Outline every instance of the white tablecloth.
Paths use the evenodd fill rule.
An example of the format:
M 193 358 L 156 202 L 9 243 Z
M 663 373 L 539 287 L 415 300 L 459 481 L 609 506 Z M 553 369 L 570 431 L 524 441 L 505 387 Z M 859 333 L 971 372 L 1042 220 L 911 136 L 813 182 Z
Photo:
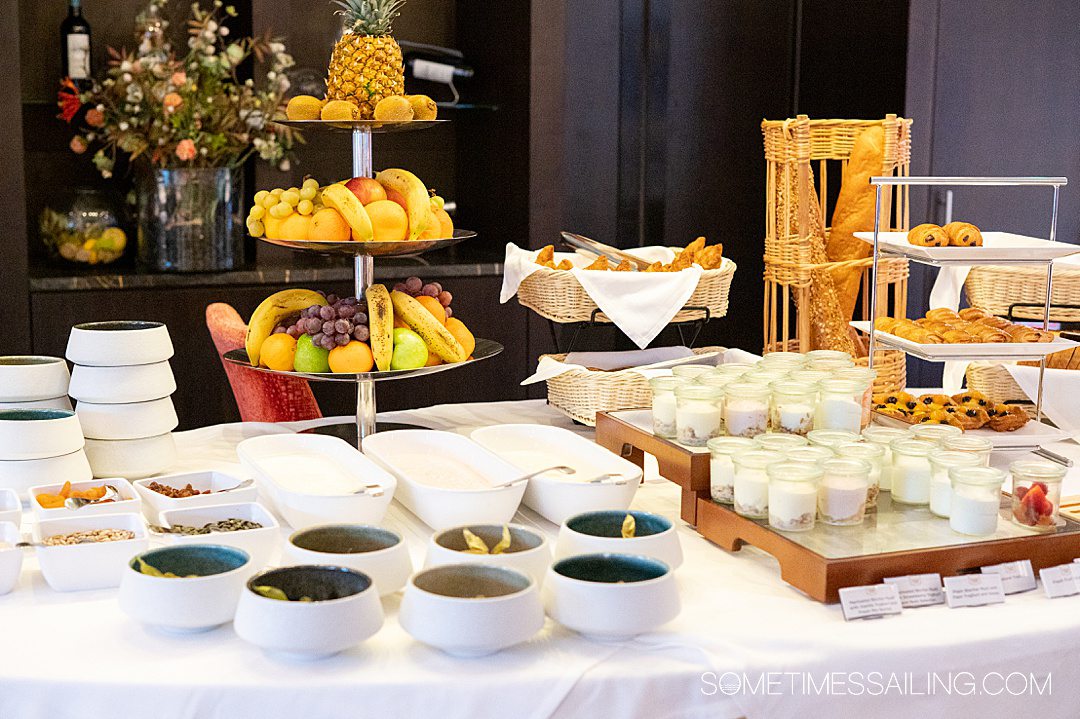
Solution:
M 50 591 L 29 556 L 18 588 L 0 600 L 0 719 L 113 717 L 198 718 L 394 717 L 455 719 L 577 717 L 646 718 L 811 717 L 1016 716 L 1075 717 L 1080 713 L 1080 665 L 1073 642 L 1080 641 L 1080 597 L 1046 600 L 1040 591 L 1009 597 L 1005 605 L 955 610 L 939 607 L 908 610 L 900 617 L 845 624 L 838 607 L 816 603 L 781 581 L 775 561 L 751 547 L 728 555 L 678 521 L 686 560 L 677 576 L 683 603 L 682 615 L 660 632 L 617 645 L 588 642 L 550 622 L 532 641 L 490 657 L 467 660 L 452 658 L 413 642 L 397 623 L 398 596 L 385 599 L 386 624 L 369 642 L 338 657 L 314 663 L 283 663 L 238 640 L 230 625 L 200 635 L 174 636 L 141 627 L 118 611 L 115 589 L 66 594 Z M 575 428 L 540 401 L 440 407 L 384 415 L 380 418 L 459 430 L 499 422 L 540 422 Z M 177 434 L 182 468 L 235 467 L 234 444 L 268 427 L 248 424 L 211 427 Z M 678 488 L 654 476 L 640 491 L 634 506 L 678 520 Z M 395 503 L 386 523 L 404 534 L 418 566 L 429 529 Z M 1012 672 L 1034 677 L 1044 695 L 991 695 Z M 944 682 L 954 673 L 951 696 L 939 684 L 931 697 L 926 687 L 928 671 Z M 518 517 L 554 535 L 556 528 L 527 510 Z M 720 677 L 736 684 L 732 695 L 716 690 Z M 1009 679 L 1013 692 L 1025 688 L 1018 675 Z M 1080 456 L 1075 444 L 1064 451 Z M 861 678 L 836 672 L 862 672 Z

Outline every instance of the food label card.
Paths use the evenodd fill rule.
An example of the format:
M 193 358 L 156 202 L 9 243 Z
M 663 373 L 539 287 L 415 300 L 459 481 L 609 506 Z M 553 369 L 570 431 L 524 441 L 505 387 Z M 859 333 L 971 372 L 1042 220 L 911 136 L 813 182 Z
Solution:
M 949 608 L 980 606 L 1005 602 L 1005 595 L 1001 575 L 992 574 L 971 574 L 944 578 L 946 600 Z
M 840 599 L 845 620 L 866 619 L 878 618 L 890 615 L 902 613 L 902 606 L 898 587 L 893 584 L 872 585 L 843 588 L 839 590 Z
M 887 578 L 883 580 L 886 584 L 897 586 L 903 608 L 909 608 L 936 605 L 944 603 L 945 599 L 940 574 L 934 573 L 921 574 Z
M 1043 583 L 1044 590 L 1048 598 L 1055 598 L 1074 595 L 1080 593 L 1080 583 L 1076 580 L 1080 574 L 1073 563 L 1040 569 L 1039 576 Z
M 993 565 L 981 567 L 981 572 L 985 574 L 998 574 L 1001 578 L 1005 594 L 1011 594 L 1029 591 L 1035 589 L 1037 585 L 1033 568 L 1029 560 L 1023 560 Z

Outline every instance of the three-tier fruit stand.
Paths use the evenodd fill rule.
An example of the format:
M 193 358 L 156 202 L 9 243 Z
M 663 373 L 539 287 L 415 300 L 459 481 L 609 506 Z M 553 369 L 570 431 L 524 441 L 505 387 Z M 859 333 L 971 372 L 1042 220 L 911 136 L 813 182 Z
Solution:
M 503 350 L 503 346 L 491 340 L 477 338 L 475 348 L 470 359 L 464 362 L 423 367 L 409 370 L 374 371 L 362 373 L 308 373 L 293 371 L 280 371 L 252 366 L 244 349 L 231 350 L 223 356 L 226 361 L 260 371 L 318 381 L 355 383 L 357 395 L 356 414 L 357 446 L 361 445 L 363 438 L 376 432 L 376 382 L 415 377 L 454 369 L 495 356 Z M 299 240 L 258 238 L 262 241 L 300 251 L 325 255 L 354 257 L 354 295 L 363 302 L 367 288 L 374 282 L 374 258 L 415 256 L 434 250 L 445 248 L 476 236 L 475 232 L 455 229 L 452 237 L 430 240 L 380 242 Z M 389 122 L 369 120 L 341 121 L 300 121 L 276 120 L 279 124 L 291 126 L 304 131 L 350 133 L 352 142 L 352 177 L 373 177 L 372 145 L 375 134 L 424 129 L 446 121 L 436 120 Z

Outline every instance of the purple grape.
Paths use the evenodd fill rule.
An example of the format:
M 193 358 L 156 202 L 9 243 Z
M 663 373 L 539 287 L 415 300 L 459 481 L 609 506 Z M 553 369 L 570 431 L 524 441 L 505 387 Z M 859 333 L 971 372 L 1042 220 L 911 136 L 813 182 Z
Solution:
M 348 334 L 338 334 L 335 339 L 337 346 L 344 346 L 348 344 L 353 338 Z
M 352 323 L 345 319 L 338 319 L 334 324 L 334 328 L 337 333 L 346 335 L 352 332 Z
M 364 325 L 359 325 L 354 328 L 353 333 L 354 338 L 359 341 L 367 341 L 371 335 L 368 327 Z
M 355 307 L 359 305 L 359 299 L 356 297 L 349 297 L 343 300 L 344 304 Z
M 408 293 L 408 287 L 403 283 L 399 282 L 394 285 L 392 289 L 394 291 L 398 291 Z
M 327 296 L 325 291 L 321 290 L 317 290 L 317 293 L 324 297 L 324 298 Z
M 450 306 L 446 306 L 444 307 L 446 318 L 448 319 L 452 316 L 453 312 L 451 307 Z
M 339 318 L 347 320 L 355 315 L 357 311 L 356 306 L 345 304 L 341 304 L 337 309 L 337 313 Z
M 276 326 L 272 332 L 272 334 L 278 334 L 286 332 L 286 328 L 284 326 L 278 325 L 280 326 Z
M 437 289 L 440 294 L 443 290 L 442 284 L 438 282 L 429 283 L 437 288 Z
M 440 302 L 444 307 L 449 307 L 452 301 L 453 296 L 450 292 L 444 290 L 439 293 L 438 298 Z
M 325 321 L 333 319 L 336 317 L 336 312 L 332 307 L 328 306 L 320 307 L 319 313 L 319 317 Z
M 311 341 L 314 346 L 321 346 L 323 340 L 325 336 L 322 332 L 318 332 L 311 335 Z
M 330 320 L 322 323 L 321 329 L 322 333 L 327 334 L 332 334 L 335 330 L 335 321 Z
M 357 313 L 353 316 L 352 320 L 354 325 L 359 325 L 368 324 L 368 317 L 366 313 L 361 311 L 357 311 Z
M 406 279 L 404 283 L 407 292 L 414 294 L 418 293 L 421 289 L 423 285 L 422 281 L 418 276 L 413 276 Z
M 313 335 L 318 332 L 321 332 L 323 321 L 318 317 L 309 317 L 305 322 L 304 328 L 309 335 Z
M 437 297 L 440 291 L 432 284 L 427 284 L 422 287 L 420 294 L 427 296 L 433 297 Z
M 321 344 L 322 347 L 327 350 L 332 350 L 338 345 L 334 337 L 330 335 L 324 335 Z
M 296 326 L 291 326 L 293 327 L 288 328 L 287 332 L 292 339 L 297 339 L 302 333 L 298 330 Z
M 336 304 L 338 300 L 338 296 L 334 293 L 330 293 L 325 296 L 328 304 L 332 306 Z

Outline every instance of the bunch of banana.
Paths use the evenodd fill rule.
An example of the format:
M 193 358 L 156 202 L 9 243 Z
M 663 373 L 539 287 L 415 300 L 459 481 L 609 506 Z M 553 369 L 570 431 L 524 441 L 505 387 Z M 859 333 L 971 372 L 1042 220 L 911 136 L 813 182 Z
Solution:
M 369 342 L 376 367 L 382 372 L 390 369 L 393 352 L 393 337 L 394 311 L 390 294 L 386 287 L 380 284 L 372 284 L 365 292 L 368 310 L 369 326 L 370 333 Z
M 288 289 L 273 294 L 263 300 L 253 313 L 249 322 L 245 342 L 245 346 L 250 363 L 254 366 L 258 366 L 262 344 L 280 322 L 290 315 L 294 315 L 313 305 L 328 305 L 325 297 L 317 292 L 304 289 Z
M 394 313 L 425 341 L 429 350 L 448 363 L 464 362 L 467 358 L 467 353 L 459 341 L 419 302 L 409 294 L 399 291 L 390 292 L 390 298 L 393 304 Z M 374 325 L 372 325 L 372 337 L 374 337 Z
M 336 210 L 340 213 L 352 230 L 353 239 L 360 241 L 371 241 L 374 237 L 374 232 L 371 220 L 363 205 L 353 192 L 352 192 L 342 184 L 333 184 L 322 188 L 321 193 L 322 201 L 326 206 Z
M 391 189 L 401 194 L 405 199 L 409 225 L 409 240 L 415 240 L 436 221 L 432 212 L 431 199 L 426 187 L 420 179 L 412 173 L 402 169 L 387 169 L 377 173 L 375 178 L 383 187 Z

